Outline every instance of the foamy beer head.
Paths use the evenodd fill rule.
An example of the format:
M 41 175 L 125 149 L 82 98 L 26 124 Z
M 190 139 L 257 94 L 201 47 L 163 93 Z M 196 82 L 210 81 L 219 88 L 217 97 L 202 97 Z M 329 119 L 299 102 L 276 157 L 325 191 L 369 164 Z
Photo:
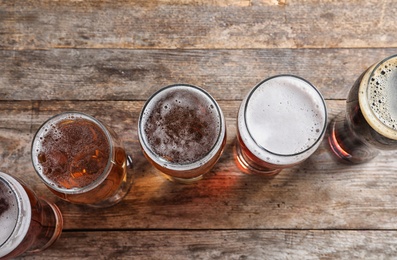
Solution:
M 221 109 L 213 98 L 206 92 L 202 89 L 191 85 L 173 85 L 161 89 L 150 97 L 144 106 L 140 115 L 139 121 L 138 132 L 140 142 L 145 155 L 160 171 L 167 174 L 178 178 L 187 179 L 194 178 L 203 174 L 203 170 L 209 168 L 209 164 L 213 165 L 220 155 L 223 147 L 226 133 L 224 119 Z
M 37 132 L 32 143 L 32 158 L 33 164 L 37 173 L 47 186 L 56 191 L 67 194 L 77 194 L 86 192 L 95 188 L 106 179 L 111 163 L 111 158 L 113 151 L 110 134 L 104 126 L 96 119 L 88 115 L 77 112 L 65 112 L 51 118 L 43 124 Z
M 326 105 L 320 93 L 312 84 L 301 78 L 290 75 L 278 75 L 265 80 L 252 89 L 241 104 L 238 116 L 238 131 L 240 140 L 253 156 L 269 165 L 278 167 L 292 165 L 300 162 L 306 159 L 315 151 L 323 137 L 326 129 L 327 117 Z
M 20 244 L 27 234 L 30 224 L 32 214 L 28 195 L 20 183 L 9 175 L 0 172 L 0 258 L 12 252 Z
M 361 81 L 359 88 L 359 102 L 362 113 L 369 125 L 377 132 L 381 135 L 393 140 L 397 140 L 397 55 L 388 58 L 378 63 L 372 68 L 369 69 Z

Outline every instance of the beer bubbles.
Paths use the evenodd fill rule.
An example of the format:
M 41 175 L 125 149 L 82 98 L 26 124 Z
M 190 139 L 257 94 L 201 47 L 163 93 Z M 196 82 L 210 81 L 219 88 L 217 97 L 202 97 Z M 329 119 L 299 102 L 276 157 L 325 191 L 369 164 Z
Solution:
M 150 97 L 143 108 L 139 119 L 138 134 L 141 146 L 145 155 L 153 165 L 163 173 L 169 179 L 173 181 L 186 182 L 190 182 L 202 178 L 203 174 L 209 171 L 219 158 L 223 150 L 226 139 L 226 129 L 223 114 L 220 108 L 216 102 L 209 94 L 199 87 L 185 84 L 166 86 L 161 89 Z
M 350 90 L 346 103 L 346 111 L 340 113 L 331 123 L 330 132 L 328 140 L 331 148 L 335 155 L 343 161 L 351 163 L 364 163 L 374 158 L 379 154 L 379 150 L 391 150 L 397 148 L 397 92 L 396 88 L 397 80 L 397 54 L 383 60 L 371 66 L 366 70 L 362 74 L 356 81 Z
M 282 168 L 289 167 L 306 159 L 314 152 L 319 145 L 325 133 L 327 118 L 326 105 L 321 95 L 315 87 L 304 79 L 290 75 L 280 75 L 266 79 L 250 91 L 241 104 L 238 116 L 238 127 L 237 160 L 243 171 L 249 173 L 276 173 Z

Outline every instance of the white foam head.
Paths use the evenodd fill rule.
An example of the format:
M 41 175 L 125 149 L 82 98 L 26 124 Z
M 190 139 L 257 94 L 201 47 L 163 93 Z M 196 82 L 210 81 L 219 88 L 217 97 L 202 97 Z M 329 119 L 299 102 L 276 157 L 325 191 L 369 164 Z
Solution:
M 138 132 L 140 142 L 146 154 L 155 162 L 165 168 L 178 171 L 191 170 L 199 167 L 209 161 L 221 146 L 225 135 L 225 124 L 223 114 L 220 108 L 216 102 L 207 92 L 200 88 L 190 85 L 180 84 L 165 87 L 153 94 L 147 101 L 141 112 L 139 121 Z M 207 125 L 207 120 L 212 123 Z
M 238 127 L 239 133 L 246 147 L 257 157 L 266 162 L 277 165 L 285 165 L 297 163 L 304 160 L 315 151 L 323 137 L 326 129 L 327 117 L 326 105 L 321 95 L 315 87 L 304 79 L 291 75 L 279 75 L 265 80 L 252 89 L 243 101 L 240 108 L 238 118 Z
M 28 195 L 20 183 L 9 175 L 0 172 L 0 197 L 3 211 L 0 214 L 0 258 L 10 253 L 22 242 L 28 231 L 31 219 L 31 207 Z
M 368 70 L 365 75 L 364 75 L 360 85 L 359 94 L 360 106 L 363 114 L 373 129 L 382 135 L 392 139 L 397 140 L 397 56 L 392 56 L 380 62 Z

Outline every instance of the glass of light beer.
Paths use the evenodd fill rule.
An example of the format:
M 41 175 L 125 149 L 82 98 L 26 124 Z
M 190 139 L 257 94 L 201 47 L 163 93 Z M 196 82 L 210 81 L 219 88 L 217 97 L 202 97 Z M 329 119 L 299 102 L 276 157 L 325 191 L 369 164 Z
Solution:
M 213 167 L 220 157 L 225 146 L 226 140 L 226 131 L 225 120 L 220 107 L 211 95 L 202 89 L 193 85 L 181 84 L 176 84 L 165 87 L 156 92 L 148 99 L 143 108 L 140 115 L 138 125 L 138 134 L 141 147 L 145 156 L 167 179 L 177 182 L 188 183 L 199 180 Z
M 10 259 L 18 256 L 24 253 L 28 254 L 42 251 L 52 245 L 59 237 L 62 231 L 63 223 L 63 219 L 60 211 L 57 206 L 42 198 L 38 198 L 35 193 L 22 182 L 5 173 L 0 172 L 0 259 Z
M 243 173 L 272 176 L 278 173 L 284 168 L 291 167 L 302 162 L 315 152 L 320 144 L 326 130 L 327 118 L 327 111 L 325 102 L 319 91 L 310 83 L 304 79 L 293 75 L 277 75 L 264 80 L 254 87 L 243 100 L 239 109 L 237 121 L 237 139 L 235 149 L 235 157 L 237 165 Z
M 78 204 L 84 204 L 95 207 L 104 207 L 111 206 L 119 202 L 128 193 L 132 182 L 131 164 L 130 157 L 126 153 L 122 143 L 116 133 L 98 120 L 91 116 L 80 112 L 65 112 L 52 117 L 41 126 L 37 132 L 32 143 L 32 159 L 35 170 L 39 176 L 53 193 L 66 201 Z
M 378 155 L 380 150 L 388 150 L 397 149 L 397 94 L 396 90 L 397 78 L 397 55 L 393 55 L 371 66 L 365 71 L 361 75 L 356 81 L 350 90 L 346 102 L 346 110 L 336 116 L 330 125 L 330 131 L 328 139 L 332 151 L 343 161 L 350 163 L 363 163 L 372 159 Z

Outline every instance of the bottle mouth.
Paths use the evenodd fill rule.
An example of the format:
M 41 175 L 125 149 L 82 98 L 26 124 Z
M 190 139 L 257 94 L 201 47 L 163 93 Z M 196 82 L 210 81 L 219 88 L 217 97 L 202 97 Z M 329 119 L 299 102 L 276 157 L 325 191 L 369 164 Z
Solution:
M 64 112 L 56 115 L 50 118 L 41 125 L 39 129 L 36 133 L 33 139 L 31 152 L 33 165 L 38 175 L 47 186 L 55 191 L 60 192 L 66 194 L 79 194 L 87 192 L 95 188 L 107 178 L 112 162 L 114 150 L 112 143 L 111 135 L 107 129 L 100 121 L 93 117 L 87 114 L 79 112 L 72 111 L 70 112 Z M 41 142 L 51 126 L 56 124 L 65 120 L 76 120 L 79 119 L 87 120 L 92 123 L 99 127 L 105 136 L 108 144 L 109 149 L 108 160 L 105 167 L 101 174 L 99 174 L 97 178 L 87 185 L 82 187 L 76 187 L 68 188 L 64 187 L 56 182 L 45 175 L 43 171 L 43 167 L 39 161 L 38 157 L 40 152 Z M 67 170 L 68 175 L 70 170 Z
M 179 171 L 185 171 L 195 169 L 200 167 L 210 160 L 220 148 L 224 139 L 226 130 L 225 125 L 225 120 L 221 109 L 215 99 L 210 94 L 200 87 L 188 84 L 173 84 L 160 89 L 150 96 L 148 100 L 145 103 L 140 114 L 138 124 L 138 135 L 141 146 L 147 156 L 154 162 L 162 167 L 172 170 Z M 175 91 L 177 93 L 184 91 L 189 93 L 193 96 L 203 100 L 206 104 L 210 105 L 217 119 L 217 124 L 216 137 L 208 151 L 203 154 L 198 158 L 182 161 L 175 162 L 163 155 L 159 154 L 148 139 L 153 137 L 146 133 L 145 132 L 150 115 L 158 102 L 163 102 L 165 96 Z M 184 149 L 177 145 L 174 145 L 171 149 L 176 150 L 180 149 L 182 153 Z M 190 104 L 191 107 L 197 107 L 197 104 Z M 159 133 L 163 134 L 164 132 L 160 131 Z

